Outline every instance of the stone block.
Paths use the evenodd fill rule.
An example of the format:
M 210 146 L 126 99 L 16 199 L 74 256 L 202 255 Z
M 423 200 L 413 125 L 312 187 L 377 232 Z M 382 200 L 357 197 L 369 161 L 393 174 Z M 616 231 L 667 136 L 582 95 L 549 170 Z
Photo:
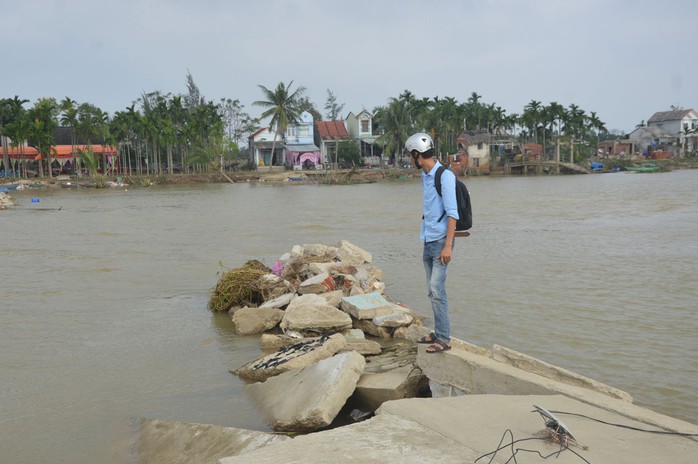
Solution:
M 282 319 L 285 312 L 279 309 L 270 307 L 266 308 L 253 308 L 245 307 L 238 310 L 233 314 L 232 319 L 235 325 L 235 329 L 238 334 L 243 335 L 257 334 L 262 333 L 275 327 Z
M 281 309 L 288 305 L 293 299 L 298 296 L 294 293 L 286 293 L 265 302 L 259 307 L 264 308 L 277 308 Z
M 241 455 L 258 449 L 268 445 L 290 440 L 287 436 L 256 431 L 214 425 L 189 423 L 165 420 L 138 418 L 133 421 L 135 436 L 134 445 L 132 449 L 132 462 L 136 463 L 189 464 L 211 464 L 224 457 Z
M 420 369 L 415 369 L 412 365 L 407 365 L 390 371 L 379 373 L 364 372 L 357 384 L 356 389 L 350 400 L 350 404 L 358 409 L 369 411 L 375 411 L 380 405 L 386 401 L 407 398 L 412 398 L 417 396 L 422 385 L 426 383 L 426 376 L 423 375 Z
M 297 343 L 244 365 L 244 366 L 232 373 L 249 380 L 261 381 L 299 367 L 309 365 L 333 356 L 346 346 L 346 342 L 342 334 L 335 334 Z
M 372 260 L 372 254 L 346 240 L 341 240 L 337 246 L 337 256 L 342 262 L 347 263 L 357 264 L 370 263 Z
M 355 351 L 337 355 L 308 366 L 284 373 L 260 383 L 246 385 L 246 391 L 265 416 L 266 422 L 272 429 L 280 431 L 308 432 L 318 430 L 329 426 L 353 392 L 365 366 L 365 359 Z
M 393 303 L 388 302 L 380 293 L 369 293 L 371 294 L 356 295 L 343 298 L 340 307 L 356 319 L 372 319 L 378 316 L 390 314 L 393 312 Z
M 325 272 L 309 278 L 300 284 L 298 291 L 299 294 L 320 294 L 335 290 L 335 284 L 333 278 L 327 273 Z
M 336 308 L 326 304 L 320 305 L 315 304 L 304 306 L 291 304 L 285 311 L 280 325 L 283 330 L 287 330 L 296 331 L 302 333 L 331 333 L 338 332 L 342 330 L 352 328 L 352 319 L 348 314 Z M 325 302 L 324 298 L 320 297 L 323 302 Z

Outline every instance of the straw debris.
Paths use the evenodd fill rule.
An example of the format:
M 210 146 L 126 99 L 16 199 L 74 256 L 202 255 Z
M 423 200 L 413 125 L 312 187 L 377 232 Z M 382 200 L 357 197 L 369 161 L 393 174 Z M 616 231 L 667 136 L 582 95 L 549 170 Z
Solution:
M 264 278 L 271 271 L 262 263 L 255 260 L 250 260 L 243 267 L 229 270 L 223 273 L 220 277 L 217 284 L 212 293 L 209 302 L 209 308 L 214 311 L 229 311 L 232 307 L 257 306 L 267 300 L 270 296 L 274 287 L 269 280 Z

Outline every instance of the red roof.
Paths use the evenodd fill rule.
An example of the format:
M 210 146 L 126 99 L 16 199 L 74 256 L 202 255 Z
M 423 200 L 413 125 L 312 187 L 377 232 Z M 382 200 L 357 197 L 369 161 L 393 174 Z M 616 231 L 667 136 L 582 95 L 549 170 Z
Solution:
M 37 160 L 42 158 L 35 147 L 23 146 L 21 148 L 10 147 L 8 151 L 9 156 L 14 159 L 32 159 Z M 55 159 L 58 158 L 73 158 L 73 146 L 69 145 L 57 145 L 50 147 L 52 148 L 51 157 Z M 116 147 L 97 145 L 91 145 L 92 151 L 96 154 L 115 155 L 117 151 Z M 88 147 L 85 145 L 75 145 L 75 153 L 79 154 L 78 150 L 87 151 Z
M 316 127 L 321 140 L 349 139 L 349 135 L 347 131 L 343 121 L 316 121 Z

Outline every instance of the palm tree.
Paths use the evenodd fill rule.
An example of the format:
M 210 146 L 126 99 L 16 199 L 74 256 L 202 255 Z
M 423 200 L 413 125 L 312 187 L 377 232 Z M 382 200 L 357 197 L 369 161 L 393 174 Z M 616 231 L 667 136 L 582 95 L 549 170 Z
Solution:
M 268 108 L 261 116 L 262 119 L 271 117 L 268 128 L 275 131 L 272 147 L 269 169 L 271 171 L 274 160 L 274 152 L 278 133 L 282 133 L 282 138 L 285 139 L 285 134 L 288 127 L 289 123 L 296 124 L 300 115 L 298 109 L 298 101 L 305 91 L 305 87 L 299 86 L 295 91 L 291 92 L 291 88 L 293 80 L 286 86 L 283 82 L 279 82 L 275 90 L 273 91 L 262 85 L 258 85 L 267 99 L 253 102 L 253 105 Z
M 21 99 L 16 95 L 14 99 L 6 98 L 0 99 L 0 139 L 2 140 L 3 160 L 4 169 L 6 173 L 10 171 L 9 152 L 9 148 L 7 142 L 7 138 L 11 131 L 11 125 L 21 117 L 21 114 L 24 110 L 22 106 L 23 104 L 28 102 L 30 100 Z
M 73 158 L 72 169 L 74 175 L 76 171 L 76 160 L 78 159 L 75 148 L 76 144 L 76 128 L 78 124 L 78 110 L 76 106 L 77 102 L 66 96 L 60 103 L 60 109 L 61 113 L 60 122 L 63 127 L 69 127 L 71 131 L 71 153 Z
M 386 152 L 393 151 L 396 155 L 402 152 L 404 142 L 413 130 L 409 104 L 407 100 L 391 98 L 387 107 L 382 107 L 377 109 L 375 117 L 377 123 L 381 129 L 382 135 L 378 137 L 377 141 L 384 144 Z
M 54 143 L 54 132 L 58 125 L 58 116 L 59 106 L 55 98 L 42 98 L 36 101 L 34 105 L 29 111 L 29 116 L 33 124 L 30 128 L 29 133 L 30 144 L 35 147 L 42 156 L 46 158 L 49 179 L 52 177 L 52 163 L 51 150 Z M 40 177 L 43 177 L 43 159 L 39 159 L 39 169 Z

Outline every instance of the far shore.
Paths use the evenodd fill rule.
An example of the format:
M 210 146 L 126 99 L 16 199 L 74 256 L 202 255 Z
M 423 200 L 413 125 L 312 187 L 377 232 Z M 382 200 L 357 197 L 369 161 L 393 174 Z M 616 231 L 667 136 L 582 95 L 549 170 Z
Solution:
M 347 184 L 373 183 L 385 180 L 404 180 L 420 174 L 415 168 L 388 167 L 378 168 L 363 168 L 328 170 L 286 170 L 280 167 L 272 168 L 262 167 L 257 170 L 215 171 L 203 173 L 147 174 L 112 174 L 80 177 L 67 175 L 61 175 L 52 177 L 12 178 L 0 178 L 0 185 L 19 183 L 33 185 L 51 187 L 80 186 L 93 187 L 97 184 L 102 187 L 119 185 L 140 186 L 230 183 L 253 182 L 268 182 L 272 183 L 283 182 L 294 183 Z M 661 167 L 663 172 L 684 169 L 698 169 L 698 158 L 691 157 L 662 160 L 596 160 L 608 166 L 608 172 L 615 166 L 642 165 L 651 162 Z M 495 166 L 489 174 L 470 174 L 470 176 L 484 175 L 497 176 L 505 175 Z

